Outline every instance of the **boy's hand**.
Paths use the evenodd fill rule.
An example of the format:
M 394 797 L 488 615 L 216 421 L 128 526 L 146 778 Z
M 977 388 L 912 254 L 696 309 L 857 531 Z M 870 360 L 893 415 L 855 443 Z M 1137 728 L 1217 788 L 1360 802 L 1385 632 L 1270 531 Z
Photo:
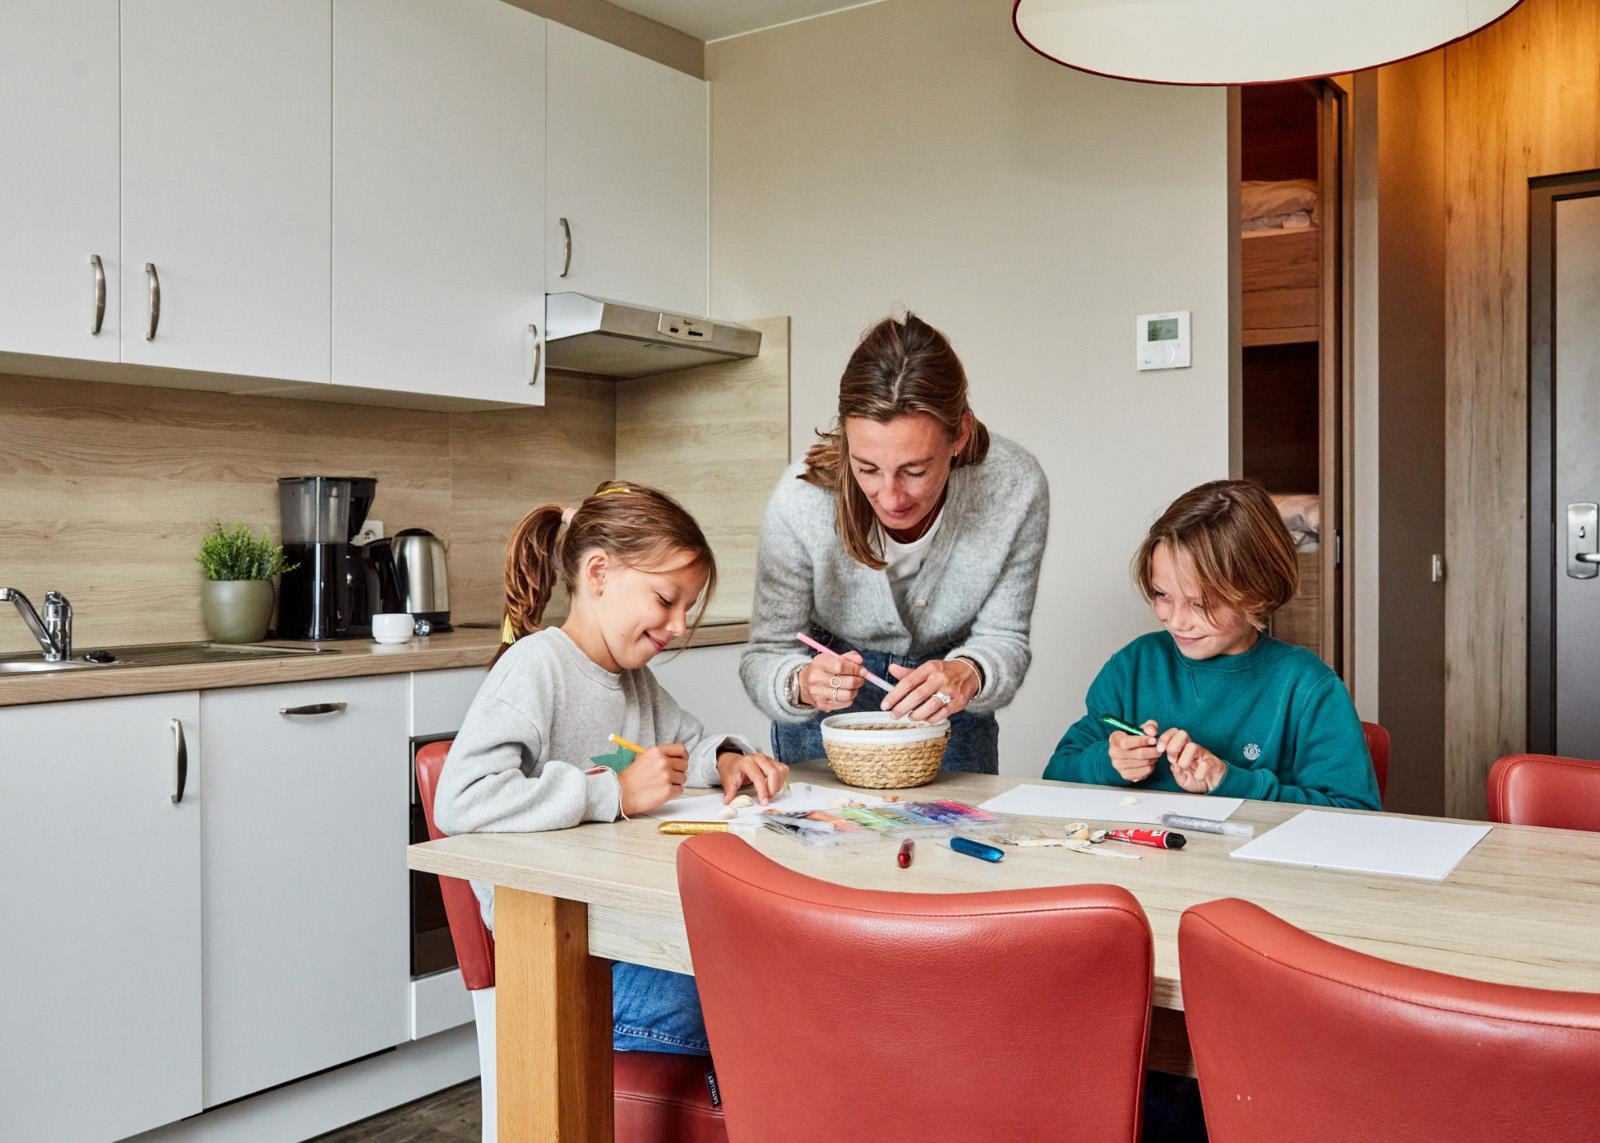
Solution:
M 789 767 L 762 753 L 744 754 L 728 751 L 718 755 L 717 766 L 724 792 L 724 804 L 731 802 L 745 783 L 751 783 L 757 800 L 765 806 L 787 784 Z
M 682 792 L 687 773 L 688 751 L 683 744 L 669 743 L 649 748 L 619 773 L 622 813 L 630 816 L 651 811 Z
M 1159 726 L 1152 719 L 1140 724 L 1146 735 L 1138 736 L 1114 730 L 1108 738 L 1109 755 L 1113 766 L 1124 780 L 1135 783 L 1145 780 L 1153 771 L 1161 753 L 1156 736 Z
M 1180 728 L 1170 728 L 1160 737 L 1159 748 L 1169 759 L 1174 780 L 1188 793 L 1208 794 L 1214 791 L 1227 772 L 1228 764 L 1191 738 L 1188 733 Z

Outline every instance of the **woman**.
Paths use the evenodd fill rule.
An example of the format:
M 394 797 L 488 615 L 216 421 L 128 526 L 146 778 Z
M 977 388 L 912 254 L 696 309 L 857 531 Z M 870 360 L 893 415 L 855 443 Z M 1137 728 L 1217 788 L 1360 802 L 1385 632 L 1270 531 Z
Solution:
M 1048 487 L 1036 459 L 1020 446 L 989 433 L 968 408 L 966 372 L 943 334 L 911 314 L 874 325 L 853 353 L 841 377 L 837 422 L 780 481 L 767 509 L 760 545 L 751 640 L 741 659 L 741 679 L 753 702 L 773 719 L 773 753 L 790 764 L 822 756 L 820 719 L 844 710 L 887 711 L 899 717 L 952 722 L 944 763 L 946 769 L 994 773 L 998 770 L 998 729 L 993 712 L 1010 702 L 1030 665 L 1029 630 L 1048 518 Z M 802 630 L 839 653 L 811 655 L 794 637 Z M 887 695 L 864 678 L 868 670 L 895 684 Z

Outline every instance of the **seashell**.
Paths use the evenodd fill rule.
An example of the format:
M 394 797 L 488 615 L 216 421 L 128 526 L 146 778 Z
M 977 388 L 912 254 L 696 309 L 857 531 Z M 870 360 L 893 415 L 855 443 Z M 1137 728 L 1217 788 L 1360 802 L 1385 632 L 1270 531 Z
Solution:
M 744 794 L 740 794 L 733 799 L 730 805 L 735 810 L 744 808 L 753 804 L 753 799 L 748 795 Z

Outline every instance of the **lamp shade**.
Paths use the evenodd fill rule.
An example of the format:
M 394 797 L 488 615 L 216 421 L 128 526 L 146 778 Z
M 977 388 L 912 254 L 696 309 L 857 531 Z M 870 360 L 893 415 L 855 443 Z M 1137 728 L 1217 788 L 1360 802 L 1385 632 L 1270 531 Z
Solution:
M 1469 35 L 1511 11 L 1521 0 L 1014 0 L 1013 23 L 1021 39 L 1040 54 L 1065 65 L 1101 75 L 1150 82 L 1201 85 L 1252 84 L 1340 74 L 1381 65 L 1419 54 Z

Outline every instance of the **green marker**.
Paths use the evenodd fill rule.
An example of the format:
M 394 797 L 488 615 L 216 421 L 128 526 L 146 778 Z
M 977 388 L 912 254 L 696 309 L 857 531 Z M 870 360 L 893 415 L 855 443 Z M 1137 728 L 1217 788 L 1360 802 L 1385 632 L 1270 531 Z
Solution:
M 1102 723 L 1125 733 L 1141 737 L 1147 737 L 1151 736 L 1142 728 L 1112 715 L 1099 715 L 1099 719 Z

